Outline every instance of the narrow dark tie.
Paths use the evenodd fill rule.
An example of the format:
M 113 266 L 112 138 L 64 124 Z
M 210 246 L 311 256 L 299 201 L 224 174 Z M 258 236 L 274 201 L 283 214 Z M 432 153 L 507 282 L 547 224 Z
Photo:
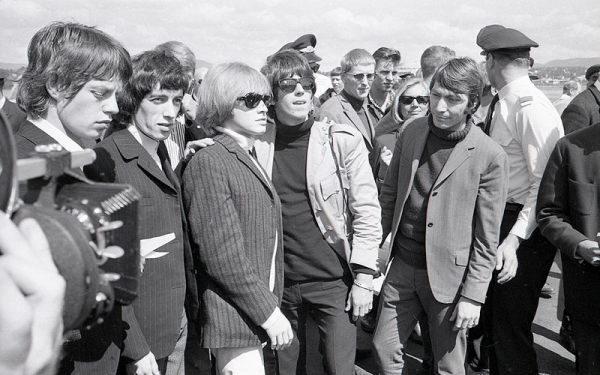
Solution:
M 483 131 L 488 135 L 490 135 L 491 129 L 491 125 L 495 108 L 496 103 L 499 101 L 499 96 L 497 93 L 493 98 L 488 109 L 488 113 L 487 113 L 484 125 Z

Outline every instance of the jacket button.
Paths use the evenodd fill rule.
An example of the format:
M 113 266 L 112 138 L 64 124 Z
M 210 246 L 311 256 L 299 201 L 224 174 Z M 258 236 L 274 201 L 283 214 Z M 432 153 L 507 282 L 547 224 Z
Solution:
M 427 226 L 429 227 L 433 227 L 433 223 L 428 223 Z
M 438 193 L 439 192 L 434 192 L 433 191 L 432 196 L 436 196 Z

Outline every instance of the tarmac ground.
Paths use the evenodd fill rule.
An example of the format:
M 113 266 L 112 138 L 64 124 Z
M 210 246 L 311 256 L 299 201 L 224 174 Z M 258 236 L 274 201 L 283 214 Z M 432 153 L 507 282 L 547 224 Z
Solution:
M 547 280 L 555 292 L 550 298 L 540 298 L 538 309 L 532 328 L 535 346 L 538 358 L 539 369 L 541 375 L 567 375 L 576 374 L 574 355 L 559 344 L 559 331 L 561 323 L 557 316 L 558 305 L 562 311 L 563 297 L 559 287 L 561 277 L 560 264 L 560 257 L 558 253 Z M 410 339 L 405 348 L 405 366 L 402 374 L 415 375 L 425 374 L 421 367 L 423 355 L 423 347 Z M 317 349 L 318 345 L 318 335 L 316 327 L 313 325 L 309 334 L 309 342 L 316 343 L 308 348 L 309 353 L 307 359 L 308 373 L 312 375 L 319 375 L 324 374 L 321 363 L 321 359 Z M 356 375 L 377 375 L 378 371 L 373 354 L 357 358 L 355 365 Z M 360 324 L 357 324 L 357 349 L 367 349 L 371 348 L 372 335 L 365 332 L 360 328 Z M 472 371 L 469 367 L 467 374 L 472 375 L 484 374 Z

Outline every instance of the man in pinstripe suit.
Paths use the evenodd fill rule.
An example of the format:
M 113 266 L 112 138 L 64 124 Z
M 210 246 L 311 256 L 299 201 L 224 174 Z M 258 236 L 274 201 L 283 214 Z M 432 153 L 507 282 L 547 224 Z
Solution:
M 96 146 L 97 160 L 85 169 L 86 174 L 93 180 L 131 184 L 143 197 L 139 207 L 139 235 L 143 240 L 166 235 L 174 235 L 174 239 L 157 249 L 163 256 L 146 259 L 138 290 L 139 297 L 130 305 L 117 310 L 122 316 L 113 316 L 107 323 L 94 330 L 82 333 L 87 352 L 100 351 L 111 366 L 119 365 L 119 373 L 136 374 L 183 374 L 183 353 L 187 331 L 186 311 L 191 319 L 196 309 L 190 305 L 184 306 L 187 291 L 189 303 L 196 303 L 195 279 L 192 273 L 193 263 L 186 232 L 187 225 L 183 214 L 179 182 L 171 168 L 167 152 L 162 142 L 168 137 L 174 124 L 174 120 L 180 111 L 184 91 L 188 84 L 179 62 L 173 57 L 161 51 L 147 51 L 133 58 L 134 74 L 125 85 L 119 100 L 120 111 L 118 121 L 124 129 L 118 130 Z M 104 365 L 99 371 L 110 372 Z M 92 360 L 89 355 L 81 360 Z
M 199 322 L 202 328 L 202 345 L 215 355 L 218 374 L 265 374 L 262 348 L 269 340 L 271 349 L 282 350 L 289 346 L 293 336 L 290 324 L 279 308 L 283 289 L 283 262 L 281 204 L 275 188 L 265 172 L 251 154 L 255 138 L 264 133 L 267 127 L 267 106 L 271 90 L 265 77 L 255 70 L 242 63 L 229 63 L 215 66 L 207 73 L 199 93 L 200 104 L 198 120 L 209 133 L 216 133 L 213 146 L 201 150 L 193 158 L 187 167 L 183 176 L 184 203 L 192 234 L 194 251 L 199 252 L 199 281 L 202 306 Z

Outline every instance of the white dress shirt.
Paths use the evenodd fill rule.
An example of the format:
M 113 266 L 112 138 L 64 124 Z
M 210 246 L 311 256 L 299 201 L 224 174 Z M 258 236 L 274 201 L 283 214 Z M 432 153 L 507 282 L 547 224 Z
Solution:
M 492 120 L 490 136 L 502 146 L 509 159 L 509 188 L 507 202 L 512 203 L 522 204 L 523 208 L 519 214 L 518 218 L 510 233 L 527 240 L 537 226 L 535 218 L 535 209 L 539 184 L 550 155 L 556 143 L 565 134 L 560 117 L 552 104 L 542 92 L 530 81 L 529 77 L 526 75 L 509 83 L 499 91 L 499 100 L 495 107 L 494 115 Z

